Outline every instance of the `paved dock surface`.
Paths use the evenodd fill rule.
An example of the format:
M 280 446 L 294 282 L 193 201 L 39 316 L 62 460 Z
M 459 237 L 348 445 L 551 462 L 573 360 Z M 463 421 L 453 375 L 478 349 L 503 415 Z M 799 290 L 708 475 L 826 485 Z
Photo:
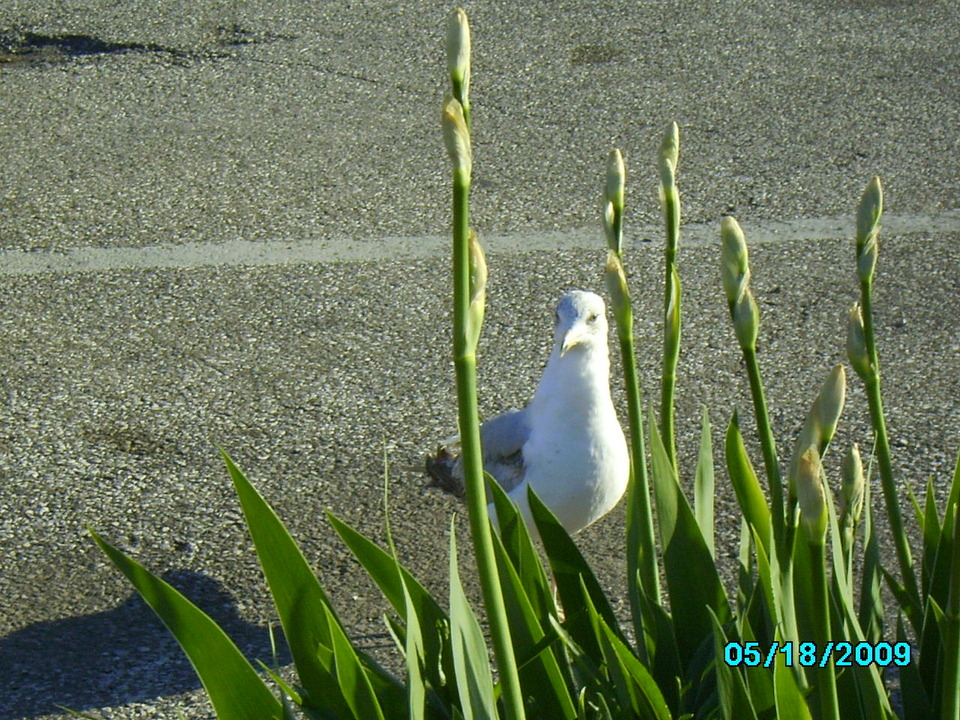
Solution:
M 447 164 L 439 134 L 439 103 L 445 82 L 442 39 L 449 6 L 437 2 L 84 2 L 6 0 L 0 8 L 0 152 L 0 720 L 59 717 L 58 704 L 116 719 L 213 716 L 195 676 L 171 640 L 92 544 L 87 524 L 181 588 L 219 619 L 250 656 L 268 659 L 271 604 L 217 448 L 228 450 L 289 524 L 361 645 L 389 658 L 383 602 L 324 518 L 325 509 L 382 539 L 384 454 L 389 462 L 391 521 L 400 556 L 430 588 L 445 595 L 449 517 L 457 512 L 461 548 L 468 548 L 464 507 L 428 486 L 421 458 L 456 425 L 450 342 Z M 489 304 L 480 357 L 481 412 L 487 415 L 528 400 L 549 352 L 553 305 L 566 288 L 601 289 L 605 250 L 598 212 L 606 153 L 620 146 L 628 165 L 627 263 L 636 304 L 641 379 L 652 401 L 658 376 L 662 249 L 654 158 L 661 132 L 672 119 L 681 126 L 684 322 L 678 398 L 681 467 L 692 473 L 701 403 L 709 409 L 717 439 L 737 406 L 757 465 L 747 392 L 720 288 L 717 241 L 719 217 L 734 213 L 746 231 L 762 320 L 761 359 L 782 455 L 786 456 L 812 397 L 833 364 L 844 359 L 843 316 L 856 295 L 851 241 L 856 203 L 871 175 L 883 177 L 887 207 L 876 286 L 876 314 L 894 464 L 903 483 L 918 491 L 930 476 L 943 485 L 960 446 L 960 323 L 954 310 L 960 290 L 960 9 L 955 2 L 785 0 L 517 3 L 498 0 L 468 6 L 474 38 L 474 224 L 489 249 Z M 623 611 L 623 507 L 579 536 L 585 552 Z M 717 445 L 719 555 L 732 564 L 739 523 Z M 852 376 L 837 446 L 871 446 L 862 388 Z M 617 361 L 613 389 L 624 409 Z M 826 461 L 835 480 L 840 453 Z

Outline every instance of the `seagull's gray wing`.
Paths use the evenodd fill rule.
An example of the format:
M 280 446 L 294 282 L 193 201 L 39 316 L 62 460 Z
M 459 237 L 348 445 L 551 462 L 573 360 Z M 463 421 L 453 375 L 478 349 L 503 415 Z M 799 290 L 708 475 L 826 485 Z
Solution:
M 512 490 L 522 481 L 525 468 L 523 460 L 522 449 L 530 434 L 530 428 L 528 423 L 527 410 L 512 408 L 485 421 L 480 429 L 484 469 L 508 492 Z
M 526 410 L 512 408 L 485 421 L 480 429 L 484 468 L 508 493 L 522 481 L 524 470 L 522 448 L 530 434 Z M 458 435 L 443 440 L 436 454 L 427 460 L 427 469 L 440 485 L 459 494 L 463 493 L 463 482 L 460 452 L 460 439 Z
M 483 422 L 480 429 L 484 458 L 504 458 L 514 454 L 520 450 L 529 437 L 530 431 L 527 421 L 527 410 L 512 408 Z

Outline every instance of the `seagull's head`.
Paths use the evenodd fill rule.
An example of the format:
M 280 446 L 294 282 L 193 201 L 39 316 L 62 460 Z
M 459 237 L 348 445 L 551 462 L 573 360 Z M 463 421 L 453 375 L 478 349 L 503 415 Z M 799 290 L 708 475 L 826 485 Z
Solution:
M 555 341 L 562 357 L 575 348 L 585 350 L 606 349 L 608 330 L 605 305 L 601 297 L 591 292 L 575 290 L 566 293 L 557 304 L 556 315 Z

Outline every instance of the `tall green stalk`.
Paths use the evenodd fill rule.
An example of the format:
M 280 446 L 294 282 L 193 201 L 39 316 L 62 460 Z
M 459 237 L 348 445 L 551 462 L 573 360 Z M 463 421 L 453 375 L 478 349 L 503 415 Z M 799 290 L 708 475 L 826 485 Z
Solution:
M 922 606 L 910 548 L 902 517 L 894 476 L 881 396 L 879 363 L 875 339 L 872 309 L 872 282 L 878 254 L 878 242 L 879 222 L 883 207 L 882 187 L 878 177 L 873 177 L 862 196 L 858 211 L 856 241 L 857 272 L 860 286 L 860 304 L 851 309 L 848 326 L 848 355 L 852 365 L 865 384 L 871 420 L 876 438 L 876 452 L 885 504 L 892 532 L 904 587 L 913 605 L 904 609 L 918 633 L 922 625 Z
M 731 317 L 743 356 L 748 377 L 770 494 L 772 524 L 775 544 L 782 562 L 786 562 L 790 550 L 785 541 L 783 492 L 782 479 L 776 444 L 767 408 L 756 349 L 756 344 L 759 328 L 759 312 L 749 284 L 751 275 L 747 247 L 742 230 L 734 218 L 728 217 L 721 222 L 721 275 Z
M 486 268 L 481 248 L 469 229 L 469 196 L 472 162 L 470 134 L 461 101 L 453 96 L 444 100 L 442 119 L 445 144 L 453 165 L 453 209 L 454 357 L 463 473 L 471 532 L 482 591 L 503 691 L 504 706 L 508 720 L 522 720 L 525 716 L 522 694 L 494 552 L 483 471 L 476 386 L 476 349 L 484 311 Z M 447 52 L 452 75 L 469 78 L 469 31 L 465 12 L 459 9 L 453 13 L 448 27 Z M 459 92 L 465 100 L 466 83 L 460 82 Z
M 630 429 L 631 475 L 627 498 L 628 506 L 627 522 L 628 546 L 627 573 L 632 614 L 636 628 L 643 627 L 640 591 L 656 601 L 660 598 L 659 577 L 642 420 L 642 403 L 634 347 L 632 303 L 629 295 L 622 260 L 622 237 L 625 173 L 622 157 L 619 150 L 612 150 L 608 160 L 603 221 L 609 248 L 605 272 L 606 282 L 616 323 L 622 359 Z M 645 662 L 647 649 L 644 643 L 638 641 L 638 646 Z
M 660 191 L 665 223 L 665 270 L 663 359 L 661 385 L 661 409 L 660 413 L 661 435 L 671 464 L 676 467 L 676 452 L 674 410 L 674 400 L 676 380 L 676 370 L 679 358 L 681 322 L 681 293 L 679 277 L 676 266 L 676 259 L 679 242 L 680 200 L 675 180 L 679 151 L 679 128 L 674 121 L 668 127 L 663 137 L 658 158 L 658 168 L 660 176 Z

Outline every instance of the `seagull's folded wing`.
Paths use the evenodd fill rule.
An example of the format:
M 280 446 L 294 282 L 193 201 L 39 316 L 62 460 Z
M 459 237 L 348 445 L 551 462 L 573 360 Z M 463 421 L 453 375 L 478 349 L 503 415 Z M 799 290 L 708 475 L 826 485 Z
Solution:
M 483 423 L 480 430 L 484 458 L 504 458 L 514 454 L 520 450 L 529 437 L 530 429 L 527 423 L 527 410 L 512 408 L 489 419 Z
M 485 421 L 480 429 L 484 468 L 508 492 L 518 485 L 522 479 L 524 469 L 521 451 L 530 434 L 525 410 L 512 408 Z M 443 439 L 436 454 L 427 460 L 427 471 L 444 487 L 459 494 L 464 490 L 460 454 L 460 439 L 459 434 Z
M 484 469 L 508 492 L 515 488 L 522 480 L 525 469 L 523 461 L 522 449 L 530 434 L 526 409 L 513 408 L 487 420 L 481 427 L 481 439 Z

